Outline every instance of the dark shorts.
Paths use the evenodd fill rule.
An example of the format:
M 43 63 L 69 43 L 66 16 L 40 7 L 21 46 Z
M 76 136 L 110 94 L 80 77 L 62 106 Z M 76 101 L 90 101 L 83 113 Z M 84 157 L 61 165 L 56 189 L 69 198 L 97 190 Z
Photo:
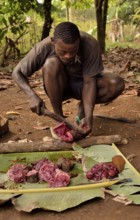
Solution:
M 66 92 L 66 95 L 64 95 L 64 99 L 68 97 L 67 96 L 71 98 L 74 98 L 78 100 L 82 100 L 82 94 L 83 82 L 83 78 L 71 76 L 69 79 L 69 87 Z M 95 77 L 100 78 L 104 75 L 100 74 L 99 74 Z

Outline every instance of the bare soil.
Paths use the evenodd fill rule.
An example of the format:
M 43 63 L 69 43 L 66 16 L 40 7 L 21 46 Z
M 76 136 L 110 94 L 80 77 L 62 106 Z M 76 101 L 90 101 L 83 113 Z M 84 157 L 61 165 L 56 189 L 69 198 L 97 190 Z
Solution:
M 95 199 L 84 203 L 76 207 L 60 213 L 54 212 L 53 211 L 35 210 L 30 213 L 18 212 L 10 202 L 8 202 L 0 206 L 0 220 L 6 219 L 13 220 L 43 220 L 47 219 L 52 220 L 65 220 L 63 219 L 72 220 L 86 220 L 84 219 L 93 220 L 93 219 L 100 220 L 132 220 L 130 219 L 136 220 L 140 219 L 140 206 L 132 205 L 125 206 L 124 204 L 113 201 L 111 196 L 107 195 L 105 199 Z M 121 152 L 127 157 L 131 155 L 133 160 L 131 162 L 136 169 L 140 172 L 140 97 L 133 95 L 127 95 L 122 95 L 111 103 L 107 105 L 97 105 L 94 113 L 102 115 L 120 117 L 124 117 L 137 120 L 135 124 L 126 123 L 95 117 L 94 122 L 93 135 L 106 135 L 119 134 L 128 140 L 127 144 L 118 146 Z M 35 128 L 37 127 L 41 129 L 41 126 L 52 126 L 56 125 L 56 122 L 44 116 L 39 116 L 31 112 L 29 108 L 29 103 L 25 94 L 15 85 L 14 85 L 0 92 L 0 98 L 1 102 L 0 111 L 0 115 L 7 117 L 6 112 L 11 111 L 15 111 L 20 113 L 19 115 L 9 116 L 9 132 L 0 138 L 0 142 L 3 143 L 12 140 L 21 140 L 26 138 L 30 140 L 42 140 L 43 136 L 51 136 L 49 129 L 45 130 L 39 130 Z M 76 100 L 70 100 L 70 102 L 64 104 L 63 107 L 65 113 L 70 121 L 74 121 L 76 113 Z M 49 101 L 42 88 L 36 88 L 45 102 L 48 109 L 52 110 Z

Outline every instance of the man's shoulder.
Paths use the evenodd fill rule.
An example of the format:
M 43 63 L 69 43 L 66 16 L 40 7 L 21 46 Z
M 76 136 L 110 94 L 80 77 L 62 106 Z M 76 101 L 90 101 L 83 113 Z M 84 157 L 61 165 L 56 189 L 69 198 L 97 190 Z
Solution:
M 36 48 L 41 49 L 45 47 L 45 48 L 50 46 L 51 44 L 51 38 L 49 37 L 47 37 L 42 40 L 36 43 L 35 46 Z
M 98 42 L 95 37 L 94 37 L 86 32 L 82 31 L 80 31 L 81 41 L 85 43 L 91 43 L 95 45 L 99 44 L 98 43 Z

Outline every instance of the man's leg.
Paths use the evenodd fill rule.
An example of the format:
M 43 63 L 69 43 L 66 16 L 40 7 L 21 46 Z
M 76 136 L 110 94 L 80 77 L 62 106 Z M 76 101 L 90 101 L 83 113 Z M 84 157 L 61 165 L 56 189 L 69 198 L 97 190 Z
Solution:
M 47 94 L 50 99 L 51 103 L 55 113 L 59 114 L 59 115 L 63 116 L 62 107 L 62 101 L 64 100 L 64 96 L 67 96 L 68 81 L 67 74 L 66 74 L 64 66 L 60 60 L 56 57 L 52 57 L 48 59 L 47 59 L 42 69 L 43 75 L 44 84 L 44 88 Z
M 120 76 L 109 74 L 105 74 L 98 77 L 97 75 L 97 88 L 98 92 L 97 93 L 97 97 L 96 104 L 102 103 L 106 103 L 111 101 L 118 97 L 123 91 L 125 86 L 124 81 Z M 78 104 L 77 112 L 77 116 L 81 119 L 85 117 L 84 109 L 82 101 L 82 98 L 81 100 Z
M 110 74 L 105 74 L 98 78 L 97 79 L 97 99 L 96 103 L 104 103 L 109 102 L 113 100 L 119 96 L 123 91 L 125 86 L 124 81 L 121 77 L 116 75 Z

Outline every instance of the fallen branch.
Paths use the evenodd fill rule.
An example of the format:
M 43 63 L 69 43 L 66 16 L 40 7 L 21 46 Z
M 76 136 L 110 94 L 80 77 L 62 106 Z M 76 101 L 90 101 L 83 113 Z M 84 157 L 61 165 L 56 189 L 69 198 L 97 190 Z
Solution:
M 95 113 L 94 117 L 105 118 L 105 119 L 114 120 L 121 122 L 128 123 L 133 123 L 131 124 L 136 123 L 136 120 L 134 119 L 135 120 L 131 119 L 130 119 L 122 117 L 116 117 L 101 115 L 96 115 Z
M 121 74 L 127 71 L 131 63 L 131 62 L 132 61 L 128 60 L 121 69 L 120 69 L 118 74 Z
M 20 152 L 18 153 L 25 152 L 42 152 L 53 151 L 57 151 L 64 150 L 62 151 L 68 150 L 72 150 L 73 148 L 73 144 L 75 143 L 68 143 L 58 140 L 51 138 L 50 138 L 46 141 L 38 141 L 22 143 L 21 142 L 3 143 L 0 144 L 0 153 L 9 153 Z M 76 142 L 79 145 L 84 148 L 97 144 L 110 144 L 114 143 L 119 144 L 123 144 L 123 139 L 119 136 L 121 135 L 112 135 L 108 136 L 93 136 L 85 138 Z

